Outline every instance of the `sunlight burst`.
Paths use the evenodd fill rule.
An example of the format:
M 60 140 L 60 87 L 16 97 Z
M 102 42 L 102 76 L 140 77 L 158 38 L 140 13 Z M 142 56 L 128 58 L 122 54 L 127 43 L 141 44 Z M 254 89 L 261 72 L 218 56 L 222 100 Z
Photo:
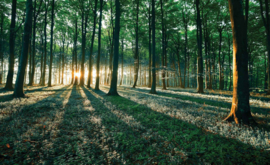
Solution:
M 80 78 L 81 75 L 80 72 L 75 72 L 75 76 L 79 78 Z

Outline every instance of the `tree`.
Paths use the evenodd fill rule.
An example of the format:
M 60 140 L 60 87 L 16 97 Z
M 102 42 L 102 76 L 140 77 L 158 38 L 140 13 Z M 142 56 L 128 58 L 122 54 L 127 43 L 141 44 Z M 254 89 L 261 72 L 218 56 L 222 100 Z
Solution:
M 136 36 L 135 39 L 135 49 L 134 64 L 134 81 L 133 88 L 135 88 L 137 84 L 138 77 L 139 65 L 139 25 L 138 27 L 139 21 L 139 0 L 136 0 L 136 20 L 135 35 Z
M 93 29 L 92 34 L 91 42 L 90 51 L 89 60 L 89 64 L 88 77 L 87 86 L 89 89 L 91 84 L 92 78 L 92 58 L 93 48 L 95 36 L 96 27 L 97 11 L 97 0 L 95 0 L 95 6 L 93 11 L 94 15 Z
M 26 7 L 26 16 L 24 28 L 24 34 L 23 41 L 22 52 L 20 60 L 20 63 L 18 68 L 18 72 L 16 80 L 15 87 L 13 95 L 15 97 L 23 97 L 25 96 L 23 90 L 24 80 L 25 70 L 27 62 L 28 54 L 28 48 L 30 41 L 30 36 L 32 29 L 32 15 L 33 11 L 32 0 L 27 0 Z
M 14 62 L 15 44 L 15 30 L 16 14 L 17 0 L 12 0 L 12 10 L 11 21 L 10 28 L 9 45 L 9 65 L 7 79 L 5 87 L 5 89 L 12 90 L 13 88 L 13 84 L 14 66 Z
M 32 62 L 31 60 L 32 65 L 30 78 L 29 85 L 32 86 L 34 82 L 35 68 L 35 62 L 36 48 L 36 44 L 35 46 L 36 40 L 35 42 L 36 34 L 36 30 L 37 18 L 40 12 L 41 6 L 43 1 L 41 0 L 40 1 L 39 7 L 38 11 L 36 11 L 36 7 L 37 3 L 36 0 L 35 0 L 34 5 L 34 14 L 33 12 L 34 19 L 33 26 L 34 24 L 33 28 L 33 32 L 32 37 L 33 37 L 32 42 Z
M 103 4 L 103 0 L 100 0 L 100 11 L 99 26 L 98 41 L 98 52 L 97 61 L 96 66 L 97 64 L 96 75 L 96 79 L 95 90 L 99 90 L 99 81 L 100 77 L 99 73 L 100 65 L 99 67 L 100 63 L 101 45 L 101 34 L 102 14 Z
M 50 62 L 49 71 L 49 75 L 48 86 L 51 87 L 52 85 L 51 81 L 52 77 L 52 70 L 53 54 L 53 36 L 54 20 L 54 7 L 55 3 L 54 5 L 54 0 L 52 0 L 52 4 L 51 19 L 51 39 L 50 43 L 51 41 L 50 46 Z
M 45 84 L 46 69 L 47 55 L 47 31 L 46 33 L 47 27 L 47 17 L 48 7 L 49 5 L 47 4 L 47 0 L 45 0 L 44 5 L 45 3 L 45 8 L 44 23 L 44 61 L 43 68 L 42 77 L 42 81 L 41 85 L 44 86 Z
M 155 0 L 152 0 L 152 82 L 151 89 L 150 93 L 153 94 L 157 94 L 156 89 L 156 79 L 155 64 L 156 64 L 155 61 L 155 44 L 156 46 L 155 38 L 156 40 L 155 35 Z
M 198 66 L 197 71 L 197 92 L 199 93 L 203 93 L 203 67 L 202 50 L 202 32 L 201 23 L 200 10 L 199 3 L 200 5 L 200 0 L 196 0 L 196 4 L 197 18 L 196 23 L 197 21 L 197 37 L 198 53 L 197 62 Z
M 270 12 L 269 8 L 270 4 L 270 1 L 266 0 L 265 1 L 265 12 L 263 9 L 263 5 L 262 0 L 260 0 L 260 4 L 261 16 L 263 20 L 263 24 L 264 24 L 267 37 L 267 45 L 268 61 L 268 90 L 267 94 L 270 95 L 270 70 L 269 72 L 270 68 Z
M 120 5 L 119 0 L 115 0 L 116 11 L 115 18 L 115 26 L 114 43 L 114 53 L 113 68 L 112 77 L 111 81 L 110 88 L 108 95 L 118 95 L 117 88 L 117 80 L 118 66 L 119 48 L 119 42 L 120 24 Z
M 231 22 L 232 29 L 233 35 L 233 97 L 231 111 L 227 118 L 223 120 L 230 121 L 235 121 L 237 124 L 242 123 L 246 124 L 250 124 L 255 122 L 251 114 L 249 100 L 249 94 L 248 71 L 248 61 L 247 44 L 246 39 L 247 41 L 247 36 L 245 23 L 245 19 L 243 15 L 243 8 L 241 0 L 229 0 L 229 6 Z

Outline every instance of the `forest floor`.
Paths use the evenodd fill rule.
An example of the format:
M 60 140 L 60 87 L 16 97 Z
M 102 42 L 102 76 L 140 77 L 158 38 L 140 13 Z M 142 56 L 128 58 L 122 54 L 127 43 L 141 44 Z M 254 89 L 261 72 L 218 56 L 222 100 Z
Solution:
M 97 91 L 84 87 L 68 85 L 58 85 L 60 86 L 46 87 L 37 86 L 31 87 L 25 87 L 26 98 L 12 99 L 12 91 L 0 90 L 0 164 L 267 164 L 270 160 L 270 97 L 261 95 L 252 94 L 250 101 L 252 114 L 259 125 L 251 127 L 222 121 L 229 112 L 232 98 L 230 92 L 216 91 L 206 91 L 204 95 L 196 93 L 194 89 L 169 88 L 169 90 L 157 89 L 158 95 L 149 94 L 149 88 L 143 87 L 132 88 L 128 86 L 118 87 L 120 96 L 106 96 L 109 86 L 101 86 L 101 90 Z

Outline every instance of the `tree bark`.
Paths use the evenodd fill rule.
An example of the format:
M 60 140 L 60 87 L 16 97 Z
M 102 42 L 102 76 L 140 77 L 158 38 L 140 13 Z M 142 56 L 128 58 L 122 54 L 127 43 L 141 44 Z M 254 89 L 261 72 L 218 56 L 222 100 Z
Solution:
M 47 21 L 47 16 L 48 6 L 46 2 L 46 0 L 45 1 L 45 16 L 44 20 L 45 18 L 44 22 L 45 26 L 44 24 L 44 62 L 43 66 L 44 66 L 42 74 L 42 84 L 40 85 L 44 86 L 45 84 L 46 72 L 47 56 L 47 33 L 46 35 L 47 31 L 46 33 Z
M 97 2 L 98 4 L 97 0 L 95 0 L 95 5 L 93 13 L 94 13 L 94 18 L 93 29 L 91 41 L 90 51 L 89 60 L 89 67 L 88 78 L 87 87 L 89 88 L 91 87 L 92 79 L 92 57 L 93 49 L 95 34 L 96 27 L 97 11 Z
M 151 8 L 149 4 L 149 24 L 148 22 L 149 26 L 149 65 L 148 63 L 149 66 L 148 71 L 149 69 L 148 85 L 149 89 L 151 86 L 151 80 L 152 82 L 151 73 L 151 48 L 152 50 L 151 45 L 151 17 L 150 16 Z
M 75 67 L 75 73 L 78 73 L 77 57 L 77 44 L 78 30 L 78 24 L 77 19 L 76 17 L 75 24 L 75 34 L 74 49 L 74 53 L 75 57 L 74 55 Z M 78 85 L 78 76 L 75 75 L 75 78 L 74 85 Z
M 54 0 L 52 0 L 52 4 L 51 19 L 51 39 L 50 43 L 51 41 L 50 46 L 50 59 L 49 74 L 48 87 L 51 87 L 52 85 L 51 81 L 52 77 L 52 70 L 53 56 L 53 52 L 52 54 L 53 50 L 53 35 L 54 19 Z
M 135 51 L 134 66 L 134 81 L 133 88 L 135 88 L 137 84 L 138 77 L 139 65 L 139 50 L 138 46 L 139 48 L 138 41 L 139 39 L 138 34 L 139 36 L 138 32 L 139 28 L 138 26 L 139 22 L 139 0 L 137 0 L 137 9 L 136 24 L 135 34 L 136 33 L 135 45 L 136 43 L 135 47 Z
M 151 89 L 150 93 L 153 94 L 157 94 L 156 89 L 156 77 L 155 64 L 156 66 L 155 57 L 155 44 L 156 46 L 155 39 L 155 0 L 152 0 L 152 82 Z
M 249 95 L 248 72 L 248 68 L 247 45 L 247 34 L 245 31 L 245 25 L 243 13 L 242 14 L 243 9 L 241 0 L 228 0 L 229 4 L 231 23 L 233 35 L 233 92 L 233 97 L 231 111 L 227 118 L 223 119 L 229 121 L 235 121 L 238 125 L 239 123 L 248 124 L 255 123 L 255 122 L 251 115 L 249 101 Z
M 197 65 L 198 63 L 197 74 L 197 92 L 199 93 L 203 93 L 203 67 L 202 50 L 202 32 L 201 23 L 200 10 L 199 6 L 200 2 L 200 0 L 196 0 L 197 17 L 197 38 L 198 50 Z
M 5 18 L 4 15 L 3 11 L 1 15 L 0 30 L 0 62 L 1 60 L 0 65 L 1 63 L 0 72 L 0 84 L 2 84 L 3 74 L 3 29 L 4 19 Z
M 166 34 L 164 26 L 163 10 L 163 4 L 162 0 L 160 0 L 161 10 L 161 20 L 162 24 L 161 22 L 162 26 L 162 56 L 161 54 L 162 62 L 162 89 L 165 90 L 166 90 L 165 75 L 165 50 L 166 49 L 165 46 L 165 32 Z
M 119 0 L 115 0 L 116 11 L 115 20 L 115 26 L 114 43 L 114 51 L 113 68 L 112 77 L 110 85 L 110 87 L 108 95 L 112 95 L 115 96 L 119 95 L 117 91 L 117 82 L 118 66 L 119 48 L 119 41 L 120 23 L 120 4 Z
M 270 16 L 269 5 L 270 5 L 268 0 L 265 0 L 265 11 L 263 11 L 263 5 L 262 0 L 260 0 L 260 6 L 261 14 L 265 28 L 267 36 L 267 46 L 268 62 L 268 71 L 267 75 L 268 79 L 268 88 L 267 95 L 270 95 Z
M 103 0 L 100 0 L 100 11 L 99 26 L 98 41 L 98 52 L 97 61 L 96 66 L 97 64 L 96 75 L 96 79 L 95 90 L 100 90 L 99 87 L 99 80 L 100 76 L 99 78 L 100 61 L 101 45 L 101 30 L 102 16 Z
M 219 42 L 220 40 L 219 45 L 219 56 L 218 60 L 219 66 L 219 90 L 223 90 L 224 88 L 224 81 L 223 70 L 223 66 L 221 62 L 221 51 L 222 37 L 222 33 L 223 29 L 219 28 Z
M 121 76 L 120 85 L 124 84 L 123 83 L 123 79 L 124 69 L 123 65 L 124 55 L 123 57 L 124 52 L 122 51 L 124 51 L 124 47 L 123 38 L 122 39 L 122 47 L 121 60 Z
M 14 64 L 15 44 L 15 32 L 16 14 L 17 0 L 12 0 L 12 5 L 11 22 L 10 28 L 9 45 L 9 59 L 8 72 L 7 79 L 5 87 L 5 89 L 10 90 L 14 89 L 13 88 L 13 84 L 14 68 Z
M 15 97 L 23 97 L 25 96 L 23 90 L 24 80 L 25 70 L 27 62 L 28 54 L 28 48 L 30 41 L 30 36 L 32 29 L 32 13 L 33 11 L 32 0 L 27 0 L 26 7 L 26 18 L 24 28 L 24 33 L 23 44 L 21 58 L 18 69 L 18 72 L 16 80 L 15 87 L 13 95 Z
M 87 26 L 88 14 L 83 12 L 82 17 L 82 50 L 81 65 L 81 71 L 80 82 L 80 86 L 83 86 L 84 84 L 84 71 L 85 55 L 86 39 L 86 30 Z

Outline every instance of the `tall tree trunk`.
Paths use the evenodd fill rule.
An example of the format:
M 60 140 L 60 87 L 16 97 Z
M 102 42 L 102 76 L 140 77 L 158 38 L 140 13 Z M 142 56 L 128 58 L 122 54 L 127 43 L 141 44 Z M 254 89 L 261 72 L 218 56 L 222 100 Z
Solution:
M 34 13 L 33 11 L 34 21 L 33 23 L 34 27 L 33 25 L 32 41 L 32 46 L 31 61 L 32 65 L 31 63 L 32 66 L 31 69 L 30 73 L 31 72 L 29 80 L 29 84 L 27 85 L 32 86 L 34 82 L 35 66 L 35 56 L 36 52 L 35 49 L 36 49 L 35 45 L 36 29 L 36 0 L 34 2 Z
M 155 59 L 156 61 L 155 52 L 155 44 L 156 46 L 155 39 L 155 0 L 152 0 L 152 69 L 151 67 L 152 71 L 152 82 L 151 89 L 150 93 L 153 94 L 157 94 L 156 89 L 156 75 L 155 66 L 156 64 Z
M 179 79 L 180 87 L 183 88 L 182 81 L 181 67 L 180 64 L 180 57 L 179 48 L 175 48 L 177 49 L 177 57 L 178 67 L 179 75 Z
M 148 71 L 149 69 L 148 85 L 149 89 L 151 86 L 151 80 L 152 82 L 151 73 L 151 58 L 152 60 L 151 55 L 151 48 L 152 50 L 151 45 L 151 17 L 150 16 L 151 8 L 149 4 L 149 24 L 148 22 L 149 26 L 149 48 L 148 46 L 149 50 L 149 65 L 148 63 L 149 66 Z
M 268 0 L 265 0 L 265 12 L 263 9 L 263 4 L 262 0 L 260 0 L 260 6 L 261 14 L 265 28 L 265 29 L 267 36 L 267 46 L 268 62 L 268 71 L 267 75 L 268 79 L 268 90 L 267 94 L 270 95 L 270 15 L 269 6 L 270 4 Z
M 134 81 L 133 88 L 135 88 L 137 84 L 138 77 L 139 65 L 139 50 L 138 46 L 139 47 L 138 43 L 139 37 L 137 36 L 139 36 L 138 32 L 139 28 L 138 26 L 139 22 L 139 0 L 137 0 L 137 5 L 136 10 L 137 8 L 136 23 L 136 27 L 135 32 L 136 34 L 135 45 L 136 43 L 135 47 L 135 51 L 134 66 Z
M 74 82 L 74 55 L 75 57 L 74 52 L 74 47 L 72 51 L 72 56 L 71 69 L 71 84 L 75 83 Z
M 123 38 L 122 39 L 122 48 L 121 61 L 121 76 L 120 85 L 124 84 L 123 83 L 123 78 L 124 70 L 123 63 L 124 55 L 123 57 L 124 52 L 122 51 L 124 51 L 124 47 Z
M 13 83 L 14 67 L 14 63 L 15 43 L 15 31 L 16 13 L 16 8 L 17 0 L 12 0 L 12 5 L 11 22 L 10 28 L 9 45 L 9 58 L 8 73 L 6 82 L 5 89 L 12 90 L 13 88 Z
M 41 85 L 43 80 L 42 81 L 43 76 L 42 78 L 43 64 L 44 55 L 43 46 L 43 37 L 42 32 L 40 32 L 41 36 L 40 35 L 41 41 L 41 45 L 40 43 L 41 46 L 41 50 L 42 48 L 41 52 L 42 53 L 41 56 L 40 66 L 41 64 L 40 69 L 40 73 L 41 73 L 40 77 L 40 81 L 39 85 Z
M 97 64 L 96 75 L 96 79 L 95 90 L 99 90 L 99 80 L 100 76 L 99 78 L 100 61 L 101 45 L 101 30 L 102 16 L 103 0 L 100 0 L 100 11 L 99 26 L 98 41 L 98 52 L 97 61 L 96 66 Z
M 200 0 L 196 0 L 197 17 L 197 38 L 198 50 L 197 65 L 198 63 L 197 74 L 197 92 L 199 93 L 203 93 L 203 67 L 202 50 L 202 30 L 201 25 L 200 8 L 199 6 Z
M 219 67 L 219 90 L 223 90 L 224 88 L 224 81 L 223 70 L 223 66 L 221 60 L 221 53 L 222 37 L 222 31 L 223 31 L 220 27 L 219 32 L 219 55 L 218 59 Z
M 23 91 L 24 79 L 25 71 L 27 62 L 28 54 L 28 48 L 30 41 L 30 36 L 32 28 L 32 13 L 33 11 L 32 0 L 27 0 L 26 7 L 26 17 L 25 21 L 24 30 L 23 44 L 21 58 L 18 69 L 18 72 L 16 80 L 15 87 L 13 95 L 15 97 L 23 97 L 25 96 Z
M 95 5 L 93 13 L 94 13 L 94 18 L 93 29 L 91 41 L 90 51 L 89 60 L 89 68 L 88 77 L 87 86 L 89 89 L 92 82 L 92 57 L 93 49 L 95 34 L 96 26 L 97 10 L 97 2 L 98 4 L 97 0 L 95 0 Z
M 86 30 L 87 26 L 88 14 L 83 13 L 82 16 L 82 50 L 81 65 L 81 71 L 80 82 L 80 86 L 83 86 L 84 84 L 84 69 L 85 55 L 86 39 Z
M 78 85 L 78 76 L 76 74 L 78 74 L 78 70 L 77 59 L 77 44 L 78 30 L 78 24 L 77 19 L 76 17 L 75 24 L 75 36 L 74 49 L 74 53 L 75 57 L 74 55 L 75 67 L 75 74 L 76 72 L 75 77 L 74 85 Z
M 115 20 L 115 26 L 114 43 L 114 52 L 113 69 L 111 83 L 108 95 L 118 95 L 117 88 L 117 80 L 118 66 L 119 48 L 119 41 L 120 23 L 120 5 L 119 0 L 115 0 L 116 11 Z
M 50 59 L 49 74 L 48 87 L 51 87 L 52 85 L 51 81 L 52 77 L 52 71 L 53 55 L 53 34 L 54 18 L 54 0 L 52 0 L 52 4 L 51 19 L 51 39 L 50 43 L 51 41 L 50 46 Z
M 242 11 L 243 11 L 242 2 L 241 0 L 228 0 L 229 2 L 230 15 L 233 35 L 233 92 L 233 97 L 231 111 L 227 118 L 224 120 L 230 121 L 234 120 L 237 124 L 241 123 L 248 124 L 255 122 L 251 115 L 249 101 L 249 95 L 248 72 L 248 68 L 247 45 L 247 35 L 246 30 L 244 17 Z
M 3 11 L 1 15 L 0 30 L 0 62 L 1 60 L 0 65 L 1 65 L 0 70 L 0 84 L 2 84 L 3 76 L 3 31 L 4 17 L 5 19 L 4 14 L 4 13 Z
M 166 50 L 165 45 L 165 32 L 166 34 L 164 26 L 163 10 L 163 4 L 162 0 L 160 0 L 161 10 L 161 20 L 162 24 L 161 22 L 162 26 L 162 56 L 161 54 L 162 62 L 162 89 L 165 90 L 166 90 L 165 75 L 165 48 Z
M 44 66 L 42 74 L 42 84 L 40 85 L 44 86 L 45 84 L 46 72 L 47 56 L 47 36 L 46 32 L 47 22 L 47 16 L 48 6 L 46 2 L 46 0 L 45 1 L 45 16 L 44 20 L 45 18 L 44 23 L 44 63 L 43 67 Z
M 65 45 L 64 47 L 65 40 L 63 40 L 63 50 L 61 58 L 62 58 L 62 71 L 61 84 L 64 84 L 64 57 L 65 49 Z

